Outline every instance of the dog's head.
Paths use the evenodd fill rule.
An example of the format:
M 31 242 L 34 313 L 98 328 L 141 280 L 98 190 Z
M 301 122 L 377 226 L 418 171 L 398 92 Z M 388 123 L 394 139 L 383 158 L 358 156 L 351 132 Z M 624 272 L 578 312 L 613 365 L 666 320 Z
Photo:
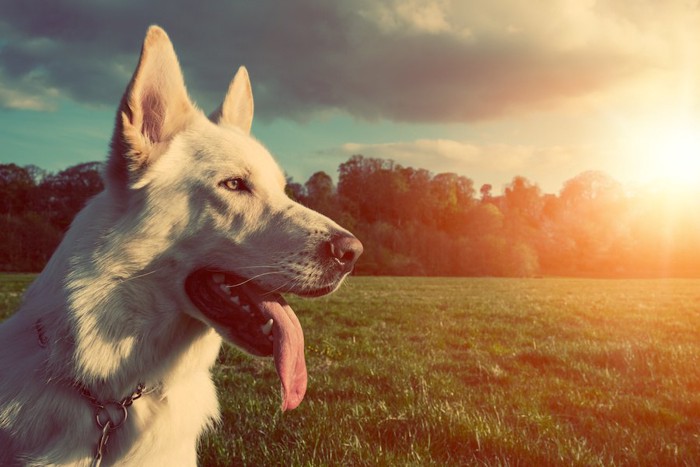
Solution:
M 279 293 L 285 292 L 305 296 L 320 296 L 334 291 L 351 271 L 362 250 L 361 243 L 333 221 L 290 200 L 285 193 L 285 178 L 267 150 L 249 134 L 253 115 L 253 100 L 247 70 L 240 68 L 219 108 L 208 118 L 192 104 L 188 96 L 176 56 L 168 37 L 162 29 L 152 26 L 147 33 L 138 66 L 121 102 L 106 176 L 107 187 L 133 214 L 119 221 L 134 225 L 151 252 L 156 251 L 154 261 L 169 265 L 172 284 L 185 312 L 215 328 L 224 338 L 252 354 L 273 355 L 283 388 L 283 409 L 291 409 L 299 404 L 306 388 L 306 370 L 303 353 L 303 335 L 297 317 Z

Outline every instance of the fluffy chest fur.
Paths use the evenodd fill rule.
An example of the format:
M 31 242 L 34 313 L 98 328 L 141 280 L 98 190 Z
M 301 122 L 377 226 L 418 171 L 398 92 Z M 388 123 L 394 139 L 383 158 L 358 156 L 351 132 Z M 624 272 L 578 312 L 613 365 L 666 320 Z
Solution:
M 121 287 L 105 293 L 104 286 L 95 280 L 81 289 L 80 304 L 92 295 L 92 319 L 86 324 L 75 318 L 75 313 L 68 313 L 71 293 L 53 286 L 55 270 L 66 271 L 58 264 L 64 253 L 59 251 L 47 270 L 30 289 L 22 309 L 0 327 L 0 376 L 0 465 L 91 465 L 102 433 L 95 420 L 96 408 L 81 392 L 80 386 L 87 383 L 100 402 L 119 401 L 132 393 L 139 381 L 145 384 L 144 394 L 127 408 L 129 416 L 123 426 L 110 433 L 104 459 L 104 466 L 116 462 L 131 465 L 196 465 L 197 438 L 218 418 L 218 403 L 210 372 L 220 348 L 221 338 L 209 327 L 186 315 L 175 313 L 170 320 L 151 320 L 150 325 L 135 313 L 137 305 L 119 307 L 127 293 L 137 293 Z M 116 320 L 100 320 L 101 313 L 109 313 Z M 138 326 L 117 326 L 118 321 L 138 323 Z M 144 296 L 141 305 L 150 306 L 148 296 Z

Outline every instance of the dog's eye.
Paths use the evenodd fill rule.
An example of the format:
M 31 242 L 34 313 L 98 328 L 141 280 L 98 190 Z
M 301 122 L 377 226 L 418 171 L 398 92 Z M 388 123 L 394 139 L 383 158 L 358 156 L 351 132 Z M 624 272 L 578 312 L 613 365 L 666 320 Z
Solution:
M 244 180 L 240 178 L 231 178 L 223 181 L 218 184 L 230 191 L 250 191 Z

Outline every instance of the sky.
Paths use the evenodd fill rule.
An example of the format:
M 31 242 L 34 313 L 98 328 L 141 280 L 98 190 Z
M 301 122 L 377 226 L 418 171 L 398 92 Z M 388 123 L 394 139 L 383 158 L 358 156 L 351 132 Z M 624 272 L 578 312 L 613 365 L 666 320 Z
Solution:
M 134 70 L 146 30 L 151 23 L 164 27 L 176 47 L 190 95 L 207 114 L 218 106 L 238 66 L 248 67 L 255 100 L 253 134 L 269 148 L 285 171 L 300 183 L 320 169 L 336 177 L 338 165 L 354 154 L 390 159 L 402 165 L 461 174 L 473 179 L 476 187 L 489 182 L 497 192 L 516 176 L 524 176 L 547 192 L 557 193 L 566 181 L 587 170 L 601 170 L 630 187 L 654 184 L 700 186 L 700 0 L 543 0 L 536 2 L 509 0 L 314 0 L 258 1 L 12 0 L 0 2 L 0 163 L 33 164 L 53 172 L 84 161 L 105 160 L 118 102 Z

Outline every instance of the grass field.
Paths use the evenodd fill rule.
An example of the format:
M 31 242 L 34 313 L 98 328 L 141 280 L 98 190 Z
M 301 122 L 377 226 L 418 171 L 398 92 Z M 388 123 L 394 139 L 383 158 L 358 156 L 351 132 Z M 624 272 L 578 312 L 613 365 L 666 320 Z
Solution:
M 700 280 L 646 280 L 375 278 L 353 277 L 338 294 L 317 300 L 290 300 L 305 327 L 310 378 L 306 399 L 296 411 L 280 414 L 278 383 L 271 361 L 250 358 L 226 347 L 214 372 L 222 401 L 223 423 L 204 440 L 201 449 L 201 465 L 314 465 L 700 465 Z M 31 276 L 0 275 L 0 316 L 10 314 Z

